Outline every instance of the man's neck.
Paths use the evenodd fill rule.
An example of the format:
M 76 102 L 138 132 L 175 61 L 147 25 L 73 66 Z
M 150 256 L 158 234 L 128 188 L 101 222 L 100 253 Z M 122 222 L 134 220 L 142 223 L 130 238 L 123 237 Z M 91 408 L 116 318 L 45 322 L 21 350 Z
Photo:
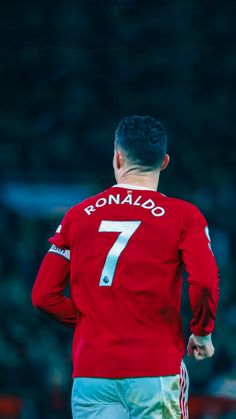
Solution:
M 159 181 L 159 173 L 155 172 L 139 173 L 138 172 L 134 173 L 123 173 L 119 176 L 117 176 L 117 183 L 120 184 L 125 184 L 144 187 L 154 190 L 157 190 Z

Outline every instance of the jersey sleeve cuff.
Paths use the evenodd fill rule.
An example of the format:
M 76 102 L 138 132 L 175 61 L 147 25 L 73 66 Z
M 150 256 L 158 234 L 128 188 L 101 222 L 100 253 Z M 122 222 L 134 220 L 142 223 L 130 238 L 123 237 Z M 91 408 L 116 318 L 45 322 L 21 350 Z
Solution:
M 205 346 L 210 343 L 211 343 L 211 334 L 209 334 L 205 336 L 199 336 L 193 335 L 195 341 L 197 345 L 201 346 Z

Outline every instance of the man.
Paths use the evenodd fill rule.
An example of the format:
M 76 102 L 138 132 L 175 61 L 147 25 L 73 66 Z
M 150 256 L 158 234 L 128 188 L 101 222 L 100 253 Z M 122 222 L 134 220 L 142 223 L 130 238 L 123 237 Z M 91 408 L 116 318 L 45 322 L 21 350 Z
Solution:
M 72 410 L 74 419 L 85 418 L 117 419 L 140 418 L 188 418 L 187 401 L 187 374 L 182 360 L 184 353 L 184 338 L 180 310 L 181 287 L 183 265 L 188 273 L 189 295 L 193 316 L 190 327 L 192 333 L 188 345 L 188 354 L 199 360 L 211 357 L 215 351 L 211 341 L 218 298 L 218 271 L 211 248 L 206 219 L 195 206 L 184 201 L 167 197 L 157 191 L 160 171 L 165 169 L 169 161 L 166 132 L 162 124 L 148 116 L 130 116 L 122 119 L 116 131 L 113 165 L 117 184 L 98 195 L 92 197 L 73 207 L 67 212 L 55 234 L 50 240 L 52 246 L 43 261 L 32 294 L 33 304 L 66 325 L 75 328 L 73 343 L 73 371 Z M 71 299 L 64 297 L 63 291 L 70 277 Z

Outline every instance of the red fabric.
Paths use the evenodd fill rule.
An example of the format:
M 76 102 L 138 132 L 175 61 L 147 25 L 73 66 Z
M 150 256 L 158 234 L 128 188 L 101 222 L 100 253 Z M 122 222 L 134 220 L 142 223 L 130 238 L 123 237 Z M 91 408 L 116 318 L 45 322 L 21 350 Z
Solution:
M 118 187 L 108 189 L 108 190 L 79 204 L 68 211 L 63 220 L 61 230 L 49 240 L 56 246 L 71 250 L 70 271 L 70 290 L 73 303 L 61 296 L 70 264 L 60 256 L 49 254 L 44 261 L 34 289 L 34 298 L 41 294 L 39 306 L 62 322 L 73 325 L 77 321 L 73 343 L 73 376 L 108 377 L 158 376 L 176 374 L 180 372 L 180 363 L 185 350 L 182 322 L 180 314 L 180 304 L 183 261 L 189 274 L 189 292 L 193 315 L 191 330 L 195 335 L 205 335 L 212 332 L 218 298 L 218 271 L 204 229 L 208 223 L 196 207 L 184 201 L 166 197 L 157 192 L 148 190 L 134 190 Z M 100 279 L 107 256 L 115 243 L 117 251 L 117 242 L 120 232 L 98 232 L 103 220 L 110 221 L 142 221 L 130 239 L 118 258 L 112 286 L 99 286 Z M 58 260 L 58 265 L 53 261 Z
M 75 327 L 76 321 L 76 312 L 71 300 L 63 295 L 63 293 L 69 278 L 69 271 L 70 265 L 69 261 L 64 258 L 53 253 L 47 253 L 41 265 L 32 292 L 32 301 L 34 306 L 42 310 L 62 323 L 69 327 Z

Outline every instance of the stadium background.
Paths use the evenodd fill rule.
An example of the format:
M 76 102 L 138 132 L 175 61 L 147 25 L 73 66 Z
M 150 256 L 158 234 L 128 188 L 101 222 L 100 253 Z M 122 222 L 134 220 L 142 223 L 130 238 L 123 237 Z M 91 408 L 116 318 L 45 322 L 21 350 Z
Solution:
M 161 178 L 160 189 L 163 193 L 189 200 L 198 205 L 209 221 L 214 250 L 222 275 L 221 298 L 214 338 L 216 353 L 213 359 L 202 363 L 186 360 L 191 378 L 191 418 L 236 418 L 236 333 L 235 265 L 236 255 L 235 180 L 236 131 L 235 118 L 236 27 L 235 22 L 236 3 L 232 1 L 185 0 L 137 1 L 90 1 L 56 0 L 45 1 L 0 1 L 0 202 L 0 244 L 0 419 L 41 419 L 70 418 L 71 361 L 70 357 L 71 333 L 35 311 L 31 305 L 30 292 L 41 260 L 48 247 L 47 238 L 56 228 L 65 209 L 84 198 L 114 183 L 111 165 L 114 131 L 122 116 L 133 114 L 149 114 L 163 122 L 169 134 L 169 152 L 171 156 L 171 165 Z M 189 307 L 185 288 L 182 308 L 188 337 Z

